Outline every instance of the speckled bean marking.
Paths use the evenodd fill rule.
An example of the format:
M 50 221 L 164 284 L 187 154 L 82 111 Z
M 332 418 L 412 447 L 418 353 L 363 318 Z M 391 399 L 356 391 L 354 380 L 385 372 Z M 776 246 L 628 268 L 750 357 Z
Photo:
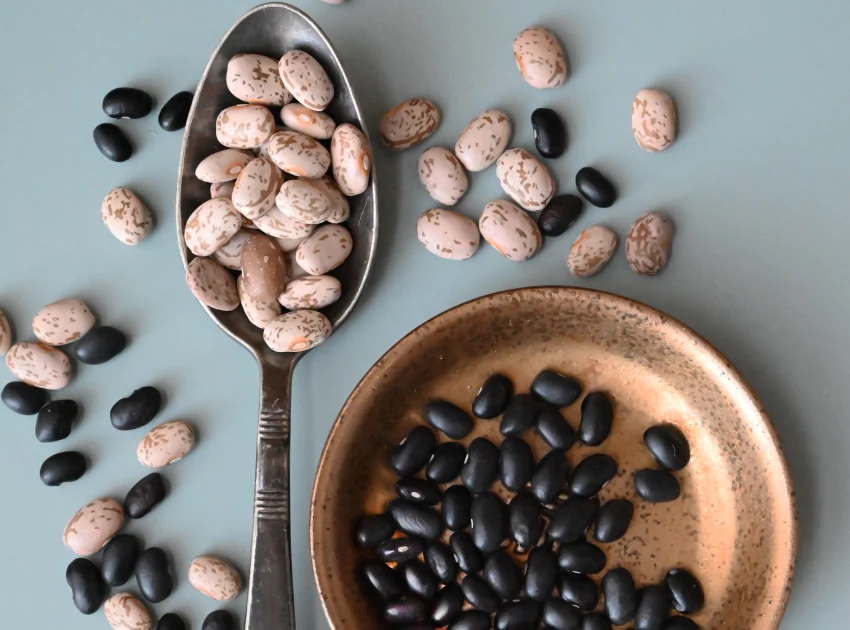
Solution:
M 213 184 L 226 182 L 234 180 L 248 163 L 253 159 L 252 154 L 236 149 L 225 149 L 207 156 L 196 168 L 195 174 L 198 179 L 204 182 Z
M 211 256 L 216 261 L 231 270 L 241 270 L 241 260 L 242 250 L 246 242 L 251 238 L 257 234 L 257 232 L 243 228 L 226 243 L 216 250 Z
M 153 623 L 150 613 L 142 602 L 129 592 L 122 592 L 111 596 L 104 604 L 104 612 L 108 622 L 113 630 L 153 630 Z
M 233 276 L 223 265 L 210 258 L 199 257 L 192 260 L 187 267 L 186 279 L 192 293 L 198 300 L 209 307 L 217 310 L 230 311 L 234 310 L 240 305 L 235 280 Z
M 132 191 L 125 187 L 119 187 L 111 190 L 103 200 L 101 209 L 103 221 L 112 234 L 119 240 L 129 245 L 135 245 L 141 242 L 150 232 L 153 226 L 153 219 L 150 211 Z
M 432 147 L 425 151 L 420 157 L 418 164 L 419 178 L 431 197 L 441 204 L 448 206 L 453 206 L 461 199 L 468 189 L 469 184 L 468 177 L 463 166 L 455 155 L 447 149 L 442 147 Z
M 350 215 L 350 204 L 346 196 L 342 194 L 338 186 L 332 178 L 327 175 L 322 178 L 311 180 L 311 183 L 325 193 L 330 203 L 330 213 L 326 219 L 328 222 L 337 224 L 346 221 Z
M 275 120 L 273 115 L 265 106 L 244 104 L 227 108 L 220 113 L 216 120 L 216 137 L 219 143 L 228 148 L 241 149 L 254 149 L 259 147 L 270 138 L 275 129 Z
M 414 98 L 405 101 L 393 109 L 385 113 L 381 119 L 379 127 L 381 138 L 385 146 L 393 150 L 403 150 L 417 145 L 423 142 L 435 132 L 441 121 L 441 113 L 434 103 L 427 99 L 421 98 Z
M 124 521 L 124 513 L 120 504 L 111 498 L 99 498 L 90 502 L 80 509 L 71 519 L 66 526 L 63 533 L 63 543 L 76 554 L 82 556 L 90 556 L 102 548 L 122 528 Z
M 292 50 L 283 55 L 278 64 L 279 71 L 283 84 L 292 94 L 297 101 L 314 111 L 322 111 L 329 105 L 334 96 L 334 88 L 325 70 L 317 60 L 307 53 L 299 50 Z
M 227 181 L 229 182 L 213 183 L 210 187 L 210 193 L 211 199 L 220 198 L 224 198 L 231 199 L 233 190 L 235 185 L 235 181 Z
M 69 358 L 60 350 L 40 343 L 30 342 L 18 342 L 9 348 L 5 361 L 8 368 L 16 378 L 31 385 L 45 389 L 56 390 L 63 388 L 69 383 L 72 375 L 72 368 Z
M 285 126 L 295 131 L 316 139 L 326 140 L 331 138 L 336 127 L 335 121 L 327 114 L 315 111 L 298 103 L 291 103 L 283 108 L 280 113 L 280 117 Z
M 270 236 L 277 238 L 289 238 L 293 239 L 309 237 L 315 229 L 315 225 L 307 224 L 297 221 L 286 215 L 279 208 L 274 207 L 267 213 L 253 222 L 257 229 Z
M 13 340 L 10 322 L 4 312 L 0 308 L 0 356 L 3 356 L 7 354 L 12 345 Z
M 230 199 L 218 198 L 205 202 L 192 213 L 186 223 L 184 234 L 185 244 L 190 251 L 197 256 L 209 256 L 226 243 L 240 230 L 242 223 L 241 218 Z
M 353 244 L 351 236 L 347 229 L 340 225 L 322 225 L 298 247 L 295 258 L 298 265 L 311 275 L 324 275 L 342 264 L 351 253 Z
M 330 216 L 331 206 L 330 201 L 323 191 L 313 184 L 311 180 L 298 180 L 285 181 L 276 198 L 276 205 L 284 214 L 297 221 L 308 224 L 321 224 Z
M 372 163 L 372 158 L 368 143 L 362 132 L 351 124 L 342 124 L 334 132 L 331 143 L 331 155 L 334 178 L 342 193 L 347 196 L 355 196 L 361 194 L 368 187 Z
M 510 118 L 502 112 L 490 109 L 484 112 L 471 121 L 459 138 L 455 147 L 455 154 L 466 169 L 472 172 L 480 172 L 496 162 L 509 143 L 512 133 L 512 124 Z
M 316 140 L 298 132 L 285 130 L 275 133 L 269 141 L 269 155 L 273 162 L 285 172 L 295 176 L 315 179 L 324 176 L 331 164 L 331 156 L 327 149 Z
M 215 556 L 205 555 L 195 558 L 191 563 L 188 575 L 190 584 L 200 592 L 218 601 L 229 601 L 233 599 L 241 592 L 242 582 L 239 572 L 229 563 Z
M 247 103 L 260 105 L 281 107 L 291 102 L 293 97 L 283 84 L 278 69 L 278 62 L 274 59 L 265 56 L 253 54 L 237 54 L 229 60 L 226 73 L 226 83 L 229 90 L 235 97 Z
M 555 191 L 554 181 L 551 175 L 544 165 L 536 158 L 523 149 L 509 149 L 502 154 L 497 163 L 497 175 L 504 191 L 518 204 L 525 210 L 541 210 L 547 206 Z
M 419 241 L 432 253 L 442 258 L 453 260 L 465 260 L 473 256 L 478 250 L 480 243 L 480 236 L 478 227 L 472 219 L 453 211 L 438 208 L 426 211 L 419 219 L 417 223 L 417 236 Z
M 275 198 L 284 180 L 283 172 L 268 158 L 257 158 L 250 161 L 244 168 L 237 178 L 231 197 L 234 206 L 244 217 L 253 220 L 262 216 L 275 206 Z
M 75 298 L 68 298 L 49 304 L 40 310 L 33 319 L 32 328 L 35 335 L 38 340 L 50 346 L 61 346 L 72 342 L 82 337 L 95 325 L 95 317 L 85 303 Z
M 332 327 L 328 319 L 320 312 L 313 310 L 298 310 L 283 314 L 277 318 L 264 330 L 263 337 L 268 346 L 276 352 L 300 352 L 308 350 L 318 345 L 328 338 L 332 331 Z
M 499 200 L 487 204 L 479 221 L 479 229 L 484 239 L 501 254 L 510 260 L 516 262 L 522 262 L 532 257 L 540 248 L 542 244 L 542 237 L 538 227 L 532 218 L 522 209 L 507 201 Z
M 608 263 L 616 251 L 618 243 L 617 235 L 611 230 L 603 226 L 597 225 L 590 227 L 583 231 L 572 245 L 567 262 L 567 266 L 573 275 L 584 277 L 592 276 L 602 270 Z
M 332 276 L 307 276 L 290 281 L 279 298 L 280 305 L 290 310 L 309 309 L 320 309 L 335 303 L 341 296 L 342 290 L 340 281 Z
M 255 299 L 246 292 L 244 279 L 241 275 L 237 280 L 237 288 L 239 295 L 241 305 L 249 321 L 255 326 L 261 329 L 265 328 L 277 317 L 281 315 L 281 306 L 278 301 L 270 301 Z
M 187 421 L 172 421 L 157 426 L 150 430 L 140 442 L 137 448 L 137 460 L 146 467 L 155 468 L 162 468 L 178 461 L 184 457 L 193 449 L 195 442 L 195 436 L 193 428 Z
M 637 143 L 645 150 L 651 152 L 657 152 L 665 150 L 674 142 L 677 133 L 676 126 L 676 109 L 672 98 L 666 93 L 660 90 L 648 89 L 642 89 L 636 96 L 632 105 L 632 129 Z
M 665 216 L 657 212 L 650 212 L 637 219 L 631 227 L 627 236 L 625 246 L 626 257 L 632 269 L 637 273 L 643 275 L 654 275 L 661 271 L 667 264 L 674 231 L 673 223 Z
M 271 303 L 277 306 L 277 299 L 284 289 L 287 281 L 286 265 L 283 253 L 271 237 L 261 234 L 253 237 L 245 244 L 242 254 L 242 274 L 241 278 L 244 292 L 254 300 Z
M 568 69 L 563 49 L 557 38 L 547 29 L 540 27 L 532 27 L 521 32 L 516 38 L 513 45 L 514 56 L 521 74 L 528 84 L 539 89 L 559 87 L 566 82 Z
M 286 127 L 280 125 L 276 125 L 274 132 L 267 141 L 263 143 L 253 151 L 256 157 L 261 157 L 270 158 L 269 149 L 270 140 L 274 135 L 274 133 L 278 133 L 282 131 L 286 131 Z

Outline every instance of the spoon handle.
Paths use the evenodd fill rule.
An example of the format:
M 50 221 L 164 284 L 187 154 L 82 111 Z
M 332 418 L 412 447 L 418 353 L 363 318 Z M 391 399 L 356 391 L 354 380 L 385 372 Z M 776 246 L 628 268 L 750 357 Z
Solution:
M 278 367 L 261 361 L 261 403 L 259 416 L 252 547 L 248 588 L 249 594 L 245 630 L 295 630 L 295 616 L 290 537 L 291 530 L 290 507 L 290 436 L 291 380 L 295 362 L 294 357 Z

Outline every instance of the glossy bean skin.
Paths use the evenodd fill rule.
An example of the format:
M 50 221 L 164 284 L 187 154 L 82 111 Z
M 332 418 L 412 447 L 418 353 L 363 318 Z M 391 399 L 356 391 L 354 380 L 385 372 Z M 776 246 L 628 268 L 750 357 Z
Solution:
M 431 618 L 437 626 L 444 626 L 450 624 L 461 614 L 465 600 L 463 592 L 460 586 L 456 583 L 450 583 L 440 590 L 434 601 L 434 606 L 431 614 Z
M 548 534 L 552 539 L 562 543 L 569 543 L 580 539 L 584 536 L 585 532 L 592 524 L 598 512 L 599 504 L 597 499 L 589 499 L 575 496 L 571 496 L 557 508 L 551 519 Z
M 72 400 L 58 400 L 49 402 L 39 411 L 35 427 L 36 438 L 39 442 L 46 443 L 63 440 L 69 436 L 78 413 L 78 404 Z
M 361 569 L 363 578 L 375 596 L 382 601 L 394 600 L 402 596 L 406 591 L 406 585 L 404 576 L 384 563 L 375 561 L 371 561 L 364 563 Z
M 139 556 L 136 562 L 135 571 L 136 580 L 140 591 L 147 600 L 153 603 L 161 602 L 169 596 L 173 589 L 173 582 L 169 562 L 167 556 L 163 550 L 156 547 L 152 547 L 143 551 Z
M 110 417 L 113 428 L 123 431 L 136 429 L 146 425 L 153 419 L 160 410 L 162 403 L 162 398 L 159 390 L 151 386 L 146 386 L 136 390 L 131 394 L 115 403 L 110 412 Z
M 518 394 L 511 401 L 503 413 L 500 425 L 500 433 L 504 436 L 510 435 L 517 436 L 534 426 L 539 408 L 539 404 L 530 394 Z
M 161 128 L 167 132 L 171 132 L 179 130 L 185 127 L 194 96 L 191 92 L 186 91 L 182 91 L 171 97 L 165 104 L 160 111 L 158 118 L 158 122 Z
M 532 113 L 531 120 L 537 151 L 543 158 L 556 159 L 562 156 L 567 147 L 567 129 L 562 119 L 554 110 L 547 108 L 539 108 Z
M 533 600 L 523 599 L 522 600 L 506 602 L 500 609 L 496 617 L 494 627 L 498 630 L 524 630 L 536 628 L 538 622 L 541 614 L 541 606 L 539 602 Z
M 105 96 L 102 103 L 102 109 L 107 116 L 117 119 L 127 118 L 132 119 L 143 118 L 149 114 L 153 105 L 153 100 L 147 92 L 136 88 L 120 87 L 109 91 Z
M 448 630 L 487 630 L 491 628 L 489 615 L 479 610 L 467 610 L 460 615 L 448 628 Z
M 576 185 L 578 190 L 583 197 L 594 206 L 601 208 L 607 208 L 613 205 L 617 197 L 617 191 L 613 184 L 601 173 L 592 167 L 584 167 L 577 172 L 576 177 Z
M 601 582 L 605 605 L 605 611 L 608 617 L 614 625 L 624 625 L 633 618 L 637 610 L 638 596 L 636 585 L 629 571 L 621 567 L 609 570 Z
M 586 611 L 591 611 L 597 606 L 599 599 L 599 593 L 596 583 L 590 578 L 584 575 L 578 574 L 566 574 L 562 576 L 560 584 L 560 593 L 563 600 L 576 606 L 580 609 Z
M 452 550 L 443 543 L 437 541 L 428 544 L 424 553 L 425 562 L 430 570 L 437 578 L 441 583 L 446 584 L 452 583 L 456 579 L 457 573 L 457 567 Z
M 472 441 L 467 450 L 467 458 L 461 470 L 461 481 L 465 487 L 474 493 L 480 493 L 488 490 L 497 477 L 499 469 L 499 448 L 488 439 L 480 437 Z
M 434 452 L 436 441 L 433 431 L 427 427 L 417 426 L 391 451 L 389 462 L 391 467 L 398 475 L 403 477 L 415 474 L 427 464 Z
M 142 518 L 164 499 L 166 495 L 166 490 L 162 475 L 158 473 L 151 473 L 135 484 L 128 492 L 125 498 L 124 505 L 124 510 L 128 517 L 135 519 Z
M 479 418 L 486 419 L 492 419 L 502 414 L 510 402 L 513 392 L 513 384 L 509 378 L 502 374 L 494 374 L 486 380 L 473 400 L 472 409 L 474 415 Z
M 549 503 L 559 496 L 567 479 L 569 472 L 569 466 L 564 451 L 557 449 L 553 449 L 538 462 L 531 479 L 530 485 L 532 496 L 542 503 Z
M 505 487 L 515 492 L 522 490 L 531 480 L 535 464 L 533 454 L 529 445 L 519 437 L 509 435 L 503 439 L 500 451 L 499 472 L 499 478 Z
M 634 514 L 634 506 L 628 499 L 613 499 L 604 503 L 600 509 L 594 528 L 593 537 L 598 541 L 604 543 L 611 543 L 623 537 L 627 531 Z
M 571 405 L 580 397 L 582 389 L 580 383 L 575 379 L 551 370 L 543 370 L 533 380 L 531 386 L 531 393 L 540 400 L 556 407 L 561 408 Z
M 603 443 L 610 433 L 613 420 L 613 406 L 607 395 L 602 392 L 591 392 L 583 399 L 581 407 L 581 420 L 578 433 L 578 438 L 584 445 L 597 446 Z
M 485 580 L 495 593 L 504 600 L 509 600 L 517 597 L 522 586 L 522 574 L 520 570 L 506 553 L 500 550 L 492 554 L 486 561 L 482 574 Z
M 511 499 L 508 510 L 509 517 L 509 529 L 510 537 L 522 548 L 529 549 L 535 546 L 543 532 L 542 507 L 535 498 L 526 493 L 519 493 Z
M 236 622 L 233 616 L 230 612 L 223 610 L 217 610 L 207 615 L 202 623 L 201 630 L 236 630 L 237 626 Z
M 395 489 L 399 497 L 413 503 L 417 503 L 428 506 L 432 506 L 438 503 L 441 498 L 441 493 L 438 486 L 434 482 L 413 477 L 401 479 L 396 483 Z
M 107 588 L 98 569 L 90 560 L 83 558 L 76 558 L 68 566 L 66 570 L 66 581 L 71 589 L 73 603 L 81 613 L 88 615 L 92 614 L 100 608 L 106 598 Z
M 158 622 L 155 630 L 186 630 L 187 627 L 185 621 L 178 615 L 174 613 L 167 613 L 161 617 Z
M 575 440 L 575 434 L 572 428 L 558 410 L 550 406 L 546 405 L 541 408 L 536 419 L 536 429 L 538 433 L 549 446 L 553 449 L 567 450 L 572 446 Z
M 91 365 L 103 364 L 121 353 L 125 348 L 128 342 L 126 335 L 118 329 L 108 326 L 97 326 L 85 335 L 73 348 L 73 354 L 80 362 Z
M 433 599 L 437 593 L 438 585 L 437 578 L 425 564 L 418 560 L 410 560 L 403 565 L 402 569 L 407 585 L 411 592 L 427 600 Z
M 671 597 L 666 585 L 650 585 L 643 588 L 639 595 L 638 605 L 634 619 L 635 630 L 660 630 L 669 615 L 671 607 Z
M 48 486 L 56 486 L 66 483 L 75 481 L 79 479 L 85 474 L 87 467 L 86 459 L 83 454 L 75 451 L 70 451 L 55 454 L 47 458 L 43 463 L 40 470 L 40 476 L 42 483 Z
M 460 473 L 467 455 L 466 449 L 462 444 L 455 442 L 447 442 L 437 446 L 432 459 L 428 464 L 426 471 L 426 478 L 436 483 L 448 483 L 457 478 Z
M 428 605 L 420 598 L 413 596 L 407 596 L 397 601 L 387 604 L 384 609 L 384 618 L 389 622 L 394 624 L 422 622 L 427 618 L 428 612 Z
M 380 514 L 364 517 L 358 524 L 355 536 L 358 546 L 363 547 L 374 547 L 390 539 L 395 531 L 395 523 L 391 516 L 387 514 Z
M 473 425 L 472 419 L 466 412 L 456 405 L 444 400 L 432 400 L 427 404 L 423 414 L 424 418 L 429 425 L 455 440 L 464 438 L 471 432 Z
M 134 536 L 126 534 L 120 534 L 112 538 L 104 547 L 101 562 L 101 572 L 105 582 L 109 585 L 114 587 L 121 586 L 127 582 L 133 574 L 136 562 L 140 549 L 139 541 Z
M 668 424 L 651 427 L 644 432 L 644 443 L 658 464 L 667 470 L 676 471 L 683 469 L 688 463 L 690 459 L 690 449 L 689 444 L 685 436 L 677 427 Z
M 589 575 L 598 573 L 605 569 L 607 558 L 604 551 L 598 547 L 585 541 L 578 541 L 560 546 L 558 557 L 558 564 L 561 570 L 565 572 L 579 573 Z
M 601 613 L 592 613 L 585 616 L 582 621 L 581 630 L 611 630 L 611 622 Z
M 680 568 L 676 568 L 669 571 L 666 576 L 666 583 L 672 597 L 672 605 L 675 610 L 683 614 L 695 614 L 702 610 L 705 600 L 703 588 L 695 576 L 687 570 Z
M 582 199 L 572 194 L 556 195 L 538 217 L 538 225 L 542 233 L 549 238 L 560 236 L 574 225 L 583 213 L 583 204 Z
M 35 415 L 47 403 L 48 399 L 47 391 L 41 388 L 19 381 L 14 381 L 5 385 L 0 394 L 0 398 L 5 405 L 13 412 L 23 415 Z
M 471 509 L 471 531 L 474 543 L 482 552 L 489 553 L 498 550 L 506 536 L 508 524 L 508 509 L 498 496 L 490 492 L 484 492 L 474 497 Z
M 127 160 L 132 156 L 133 150 L 132 146 L 120 128 L 113 124 L 109 123 L 102 123 L 95 128 L 93 132 L 93 138 L 96 146 L 101 153 L 108 159 L 115 162 L 123 162 Z
M 679 498 L 681 492 L 681 488 L 678 479 L 668 471 L 664 470 L 657 470 L 646 469 L 635 472 L 634 476 L 634 481 L 635 489 L 638 495 L 645 500 L 652 503 L 660 503 L 673 501 Z
M 452 531 L 457 531 L 466 527 L 470 521 L 471 513 L 472 496 L 468 490 L 461 485 L 456 485 L 448 488 L 444 493 L 441 508 L 441 515 L 446 528 Z
M 453 534 L 450 539 L 450 546 L 453 552 L 458 565 L 462 571 L 468 574 L 474 574 L 482 570 L 484 565 L 484 558 L 480 550 L 476 547 L 470 534 L 465 531 L 460 531 Z
M 603 453 L 596 453 L 587 457 L 578 464 L 573 471 L 570 480 L 570 490 L 572 494 L 584 497 L 590 497 L 596 495 L 617 473 L 617 462 L 610 456 Z
M 525 591 L 528 597 L 538 601 L 545 601 L 550 597 L 556 584 L 559 573 L 558 561 L 554 552 L 544 547 L 533 548 L 528 557 L 525 578 Z
M 469 574 L 464 577 L 461 585 L 465 598 L 472 606 L 481 611 L 491 614 L 496 613 L 501 602 L 499 598 L 485 581 L 477 575 Z
M 413 537 L 393 537 L 379 544 L 376 549 L 378 557 L 385 562 L 394 562 L 401 563 L 407 560 L 412 559 L 424 552 L 425 544 L 421 539 Z
M 542 613 L 542 620 L 546 627 L 556 630 L 580 630 L 582 620 L 577 608 L 562 600 L 551 598 L 544 603 Z

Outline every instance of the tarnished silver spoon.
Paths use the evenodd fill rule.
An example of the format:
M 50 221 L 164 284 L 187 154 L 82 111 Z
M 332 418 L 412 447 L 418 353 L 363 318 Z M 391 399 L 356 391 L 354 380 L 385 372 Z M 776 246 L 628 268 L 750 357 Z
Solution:
M 261 400 L 259 413 L 253 531 L 246 623 L 246 630 L 295 629 L 290 540 L 290 418 L 292 374 L 301 354 L 275 353 L 265 345 L 261 330 L 252 325 L 241 310 L 222 312 L 203 307 L 219 327 L 249 350 L 258 361 L 261 371 Z M 200 81 L 188 119 L 179 167 L 177 195 L 177 223 L 180 252 L 185 267 L 192 257 L 183 240 L 185 222 L 194 209 L 210 198 L 209 185 L 194 178 L 195 169 L 201 160 L 220 148 L 215 139 L 215 120 L 220 110 L 237 103 L 225 85 L 226 66 L 230 58 L 238 53 L 256 53 L 278 58 L 289 50 L 298 49 L 308 52 L 324 66 L 335 87 L 335 97 L 326 112 L 339 124 L 352 122 L 368 136 L 364 118 L 339 58 L 323 31 L 303 12 L 287 4 L 269 3 L 254 8 L 239 19 L 225 35 L 212 55 Z M 371 185 L 363 194 L 350 200 L 352 212 L 347 224 L 354 241 L 353 251 L 344 264 L 333 272 L 343 286 L 342 299 L 324 311 L 336 330 L 351 312 L 364 288 L 374 257 L 377 232 L 377 188 L 373 169 Z

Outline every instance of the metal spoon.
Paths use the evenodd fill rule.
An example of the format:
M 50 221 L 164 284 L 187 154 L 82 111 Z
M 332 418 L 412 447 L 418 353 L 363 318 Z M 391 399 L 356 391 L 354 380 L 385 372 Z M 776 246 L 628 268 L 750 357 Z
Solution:
M 249 596 L 245 630 L 295 629 L 295 622 L 290 543 L 289 485 L 291 381 L 294 367 L 303 354 L 275 353 L 264 344 L 261 330 L 252 325 L 241 310 L 222 312 L 204 307 L 211 318 L 228 334 L 248 349 L 258 361 L 261 371 L 261 401 L 259 414 L 252 550 L 248 588 Z M 191 212 L 210 197 L 209 186 L 194 177 L 195 168 L 202 159 L 220 148 L 215 139 L 215 118 L 221 110 L 238 102 L 229 92 L 225 84 L 226 67 L 230 57 L 240 53 L 260 53 L 277 59 L 291 49 L 302 49 L 314 56 L 326 69 L 335 87 L 335 97 L 326 112 L 339 124 L 348 122 L 356 125 L 368 136 L 366 123 L 337 54 L 321 29 L 303 12 L 287 4 L 269 3 L 254 8 L 237 21 L 225 35 L 211 57 L 197 89 L 184 136 L 179 171 L 177 197 L 177 221 L 179 245 L 184 267 L 191 257 L 183 241 L 184 225 Z M 371 185 L 363 194 L 350 200 L 352 211 L 347 227 L 352 233 L 354 248 L 346 262 L 333 273 L 342 282 L 343 294 L 339 301 L 324 311 L 336 329 L 348 316 L 362 293 L 374 256 L 377 233 L 377 188 L 373 169 Z

